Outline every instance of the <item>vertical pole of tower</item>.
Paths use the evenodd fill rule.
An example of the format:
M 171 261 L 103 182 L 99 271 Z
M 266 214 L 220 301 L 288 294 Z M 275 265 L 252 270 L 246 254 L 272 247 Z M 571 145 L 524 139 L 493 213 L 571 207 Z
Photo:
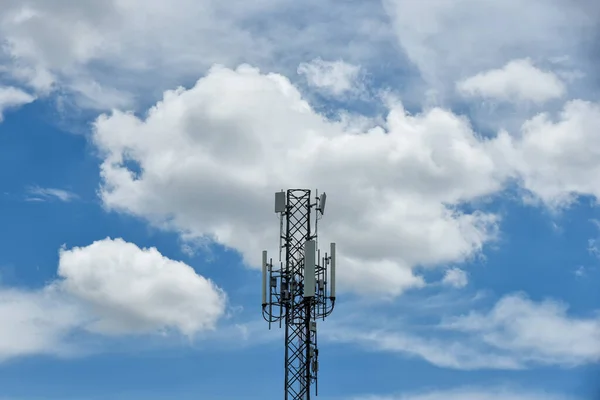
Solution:
M 304 323 L 305 339 L 305 350 L 304 371 L 306 391 L 305 399 L 310 400 L 310 386 L 311 380 L 310 367 L 311 335 L 310 336 L 311 306 L 311 298 L 305 298 L 305 319 Z
M 311 207 L 311 191 L 302 189 L 289 189 L 287 193 L 286 228 L 285 236 L 286 248 L 286 274 L 287 286 L 290 292 L 290 299 L 286 307 L 285 334 L 285 352 L 286 376 L 285 380 L 286 400 L 309 400 L 311 379 L 309 354 L 310 344 L 310 318 L 311 314 L 310 303 L 303 297 L 304 271 L 304 248 L 306 241 L 311 239 L 310 211 Z
M 291 306 L 295 295 L 292 289 L 291 282 L 288 282 L 290 293 L 290 302 L 285 303 L 285 353 L 284 360 L 285 380 L 284 384 L 285 400 L 291 400 L 288 396 L 290 390 L 289 383 L 290 378 L 289 363 L 289 347 L 288 342 L 290 335 L 290 320 L 292 317 Z M 293 269 L 291 268 L 292 262 L 290 238 L 290 213 L 293 213 L 290 201 L 290 190 L 287 190 L 286 195 L 286 204 L 288 205 L 285 217 L 286 222 L 285 237 L 285 252 L 286 258 L 285 273 L 284 275 L 286 280 L 293 275 Z
M 306 395 L 305 399 L 310 400 L 310 386 L 311 382 L 310 365 L 311 335 L 310 336 L 311 306 L 311 297 L 305 297 L 303 292 L 302 300 L 305 302 L 304 323 L 304 374 Z M 311 191 L 307 190 L 307 212 L 306 212 L 307 228 L 306 236 L 303 245 L 303 250 L 305 244 L 312 239 L 311 234 Z M 304 292 L 304 285 L 306 282 L 306 278 L 304 274 L 307 269 L 304 263 L 307 259 L 303 257 L 302 270 L 302 280 L 303 284 L 302 287 Z M 314 271 L 314 265 L 311 269 Z

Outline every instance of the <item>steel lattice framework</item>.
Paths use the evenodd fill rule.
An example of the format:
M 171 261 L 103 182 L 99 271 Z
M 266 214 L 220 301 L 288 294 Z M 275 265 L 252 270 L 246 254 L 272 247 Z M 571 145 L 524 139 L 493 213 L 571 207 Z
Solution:
M 315 203 L 311 203 L 311 191 L 304 189 L 291 189 L 284 193 L 279 194 L 279 206 L 276 198 L 276 211 L 281 214 L 280 235 L 280 267 L 274 267 L 272 260 L 268 261 L 263 251 L 263 317 L 271 324 L 277 322 L 285 325 L 285 400 L 310 400 L 311 384 L 315 384 L 315 395 L 317 387 L 318 357 L 316 320 L 325 318 L 332 312 L 335 302 L 335 244 L 331 244 L 331 253 L 321 259 L 320 251 L 316 250 L 318 221 L 324 210 L 325 196 L 316 197 Z M 314 226 L 311 226 L 311 216 L 314 220 Z M 282 252 L 286 254 L 282 263 Z M 314 268 L 307 263 L 315 263 Z M 308 273 L 315 276 L 304 276 Z

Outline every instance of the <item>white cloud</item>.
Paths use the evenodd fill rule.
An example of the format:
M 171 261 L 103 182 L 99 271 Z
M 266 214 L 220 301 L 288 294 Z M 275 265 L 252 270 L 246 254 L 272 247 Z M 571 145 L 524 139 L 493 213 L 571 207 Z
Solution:
M 23 105 L 33 102 L 35 99 L 35 97 L 19 89 L 14 87 L 10 87 L 0 86 L 0 122 L 3 120 L 5 111 L 12 108 L 16 108 Z
M 333 61 L 325 61 L 321 59 L 316 59 L 308 63 L 301 63 L 297 70 L 298 74 L 304 75 L 309 85 L 313 86 L 320 89 L 325 92 L 337 97 L 350 92 L 356 92 L 360 90 L 359 74 L 361 70 L 360 66 L 350 64 L 341 60 Z
M 192 335 L 200 331 L 213 329 L 218 319 L 225 312 L 225 297 L 223 292 L 211 281 L 196 274 L 191 267 L 181 262 L 171 260 L 161 255 L 156 248 L 142 249 L 121 239 L 106 239 L 87 246 L 61 250 L 59 263 L 58 274 L 62 279 L 59 284 L 60 288 L 91 306 L 98 318 L 90 328 L 101 333 L 113 334 L 154 332 L 166 328 L 174 328 L 186 335 Z
M 1 288 L 0 293 L 0 319 L 2 323 L 0 330 L 0 362 L 14 357 L 38 354 L 62 355 L 73 351 L 65 340 L 68 334 L 78 327 L 85 318 L 80 309 L 67 301 L 51 289 L 30 292 L 21 290 Z
M 541 390 L 536 391 L 503 387 L 465 387 L 456 389 L 440 390 L 409 394 L 401 394 L 385 396 L 375 395 L 371 395 L 355 397 L 351 400 L 574 400 L 576 397 L 551 393 Z
M 596 185 L 600 147 L 594 128 L 600 124 L 600 105 L 579 100 L 567 102 L 557 121 L 542 113 L 525 122 L 516 135 L 503 131 L 495 138 L 485 140 L 474 133 L 467 120 L 437 107 L 416 115 L 408 115 L 400 103 L 389 100 L 390 112 L 383 121 L 362 132 L 364 121 L 354 124 L 352 119 L 335 123 L 314 112 L 295 87 L 281 74 L 263 74 L 245 64 L 235 70 L 216 66 L 192 88 L 165 92 L 164 98 L 142 120 L 129 113 L 116 112 L 96 120 L 94 141 L 102 155 L 102 200 L 107 207 L 143 217 L 155 224 L 179 232 L 185 240 L 211 239 L 240 251 L 247 263 L 257 265 L 261 248 L 275 241 L 277 225 L 270 222 L 272 192 L 291 186 L 318 187 L 339 200 L 328 215 L 322 232 L 339 242 L 344 267 L 340 272 L 341 286 L 354 291 L 396 295 L 408 288 L 424 286 L 423 278 L 413 274 L 412 266 L 464 261 L 495 237 L 498 220 L 496 215 L 483 213 L 461 214 L 453 206 L 500 192 L 509 179 L 516 179 L 530 196 L 553 208 L 567 206 L 580 195 L 600 196 L 600 186 Z M 123 161 L 135 161 L 143 172 L 139 176 L 128 170 Z
M 461 0 L 450 2 L 443 0 L 420 1 L 404 0 L 384 0 L 384 4 L 393 21 L 397 39 L 409 58 L 419 69 L 426 82 L 443 97 L 454 90 L 454 82 L 483 71 L 503 65 L 512 60 L 534 56 L 541 60 L 565 56 L 580 61 L 590 53 L 585 47 L 587 29 L 594 29 L 596 18 L 583 7 L 574 7 L 571 1 L 555 1 L 550 4 L 545 0 L 533 0 L 525 2 L 518 0 L 495 1 Z
M 330 321 L 322 331 L 327 340 L 358 344 L 372 350 L 402 354 L 408 357 L 417 357 L 437 366 L 462 370 L 487 369 L 516 370 L 548 365 L 570 367 L 594 363 L 600 360 L 600 320 L 597 314 L 586 317 L 569 315 L 566 304 L 550 300 L 535 302 L 520 294 L 511 294 L 502 298 L 488 311 L 473 311 L 466 314 L 444 317 L 439 324 L 434 322 L 425 325 L 421 322 L 416 325 L 406 318 L 396 321 L 387 314 L 382 315 L 368 311 L 342 322 Z
M 150 334 L 176 330 L 185 335 L 192 336 L 214 329 L 216 322 L 224 315 L 226 298 L 223 292 L 210 281 L 196 274 L 189 266 L 162 256 L 155 248 L 143 249 L 119 239 L 104 239 L 87 246 L 61 250 L 58 271 L 59 278 L 40 290 L 29 290 L 0 288 L 0 320 L 4 321 L 0 329 L 0 360 L 36 354 L 66 355 L 77 354 L 82 350 L 72 338 L 83 332 L 110 335 Z
M 520 102 L 531 102 L 540 103 L 563 96 L 566 91 L 565 85 L 554 73 L 541 70 L 535 67 L 530 59 L 512 60 L 502 68 L 480 73 L 457 83 L 457 89 L 464 95 L 470 97 L 479 96 L 503 101 Z
M 239 251 L 248 263 L 256 265 L 263 245 L 276 245 L 277 226 L 272 213 L 272 193 L 283 187 L 317 187 L 330 193 L 330 207 L 322 226 L 322 242 L 337 240 L 340 251 L 340 289 L 394 295 L 425 284 L 412 268 L 460 262 L 477 254 L 496 235 L 498 216 L 485 212 L 460 213 L 456 205 L 500 192 L 508 178 L 517 178 L 525 189 L 549 206 L 564 206 L 581 194 L 599 196 L 598 173 L 599 144 L 595 129 L 600 123 L 597 103 L 569 101 L 558 119 L 543 113 L 524 124 L 522 130 L 488 140 L 477 136 L 466 119 L 436 107 L 410 116 L 399 102 L 390 102 L 390 111 L 380 123 L 333 122 L 316 113 L 283 74 L 262 74 L 246 65 L 234 70 L 216 66 L 192 88 L 169 91 L 143 118 L 117 111 L 96 121 L 93 141 L 102 153 L 102 199 L 106 207 L 133 214 L 178 233 L 192 245 L 208 237 Z M 52 3 L 32 0 L 25 9 L 20 1 L 6 1 L 0 32 L 7 41 L 10 74 L 41 95 L 59 87 L 75 95 L 80 106 L 95 108 L 135 108 L 135 96 L 193 80 L 215 62 L 231 66 L 250 61 L 271 71 L 291 71 L 298 63 L 326 53 L 329 61 L 318 59 L 297 68 L 311 84 L 339 96 L 353 90 L 365 60 L 383 64 L 382 58 L 371 56 L 371 43 L 387 37 L 387 27 L 373 14 L 357 17 L 371 5 L 329 9 L 345 27 L 323 23 L 311 0 L 300 7 L 313 21 L 306 30 L 291 24 L 261 24 L 262 19 L 288 14 L 273 1 L 251 2 L 181 1 L 165 6 L 163 2 Z M 59 281 L 38 292 L 0 291 L 0 319 L 13 321 L 18 330 L 1 331 L 0 359 L 25 354 L 65 351 L 65 337 L 79 329 L 105 334 L 136 334 L 176 329 L 189 335 L 212 328 L 223 311 L 225 298 L 215 286 L 182 263 L 166 259 L 155 249 L 142 249 L 119 240 L 103 240 L 86 247 L 61 251 Z M 522 58 L 537 54 L 540 59 L 576 48 L 578 27 L 586 24 L 586 17 L 540 0 L 492 2 L 461 0 L 449 7 L 445 1 L 385 0 L 403 48 L 431 86 L 440 91 L 466 77 L 459 86 L 467 94 L 541 102 L 566 92 L 558 79 Z M 598 360 L 598 320 L 569 316 L 564 306 L 551 302 L 536 303 L 519 296 L 507 296 L 490 311 L 455 318 L 442 325 L 451 336 L 439 337 L 440 328 L 424 334 L 406 327 L 373 331 L 343 330 L 337 339 L 422 358 L 438 366 L 462 369 L 494 368 L 514 369 L 537 365 L 577 365 Z M 443 396 L 478 400 L 537 399 L 538 394 L 490 393 L 467 389 Z M 467 276 L 460 268 L 447 271 L 442 282 L 459 287 L 467 285 Z M 34 96 L 10 87 L 4 104 L 33 101 Z M 127 170 L 124 160 L 140 164 L 140 176 Z M 428 393 L 403 399 L 437 399 L 441 393 Z M 49 196 L 67 199 L 66 195 L 42 189 Z M 552 30 L 567 33 L 549 40 Z M 516 29 L 505 30 L 509 17 Z M 53 310 L 42 313 L 50 302 Z
M 386 329 L 360 328 L 356 329 L 349 326 L 338 326 L 335 332 L 326 331 L 325 337 L 330 340 L 345 343 L 354 343 L 376 351 L 394 353 L 398 353 L 411 358 L 419 358 L 439 367 L 463 370 L 490 369 L 515 370 L 523 368 L 522 364 L 516 359 L 510 355 L 484 351 L 463 339 L 449 339 L 428 337 L 406 331 L 407 327 L 392 330 Z
M 407 114 L 399 103 L 392 104 L 384 126 L 359 134 L 345 124 L 329 121 L 313 111 L 287 79 L 277 74 L 262 74 L 247 65 L 235 70 L 216 66 L 192 88 L 166 92 L 163 99 L 141 120 L 129 113 L 116 112 L 96 120 L 93 139 L 102 156 L 102 200 L 107 207 L 141 216 L 158 225 L 176 230 L 185 238 L 211 237 L 220 243 L 240 251 L 248 263 L 258 265 L 262 246 L 276 243 L 278 224 L 274 223 L 272 211 L 273 192 L 290 186 L 313 187 L 328 191 L 331 201 L 327 217 L 322 221 L 323 243 L 333 238 L 339 243 L 341 288 L 395 295 L 408 287 L 423 286 L 422 278 L 414 275 L 411 268 L 418 264 L 428 266 L 446 262 L 459 262 L 477 253 L 495 235 L 498 219 L 495 215 L 478 212 L 464 215 L 451 206 L 494 193 L 501 188 L 503 179 L 486 150 L 494 142 L 479 139 L 465 120 L 445 110 L 435 109 L 413 116 Z M 137 162 L 142 172 L 138 177 L 126 168 L 125 160 Z
M 386 17 L 380 7 L 356 1 L 351 7 L 332 0 L 326 2 L 313 0 L 293 5 L 273 0 L 265 0 L 256 2 L 207 0 L 177 0 L 166 6 L 162 0 L 140 0 L 66 3 L 62 2 L 4 0 L 0 32 L 6 43 L 0 51 L 0 58 L 5 62 L 10 74 L 41 93 L 56 89 L 77 92 L 78 104 L 95 107 L 118 106 L 131 98 L 131 93 L 153 94 L 164 89 L 196 78 L 215 63 L 234 66 L 242 62 L 249 62 L 275 70 L 293 73 L 300 62 L 326 54 L 334 59 L 343 59 L 353 63 L 360 60 L 372 60 L 386 49 L 380 44 L 391 39 Z M 297 21 L 298 17 L 311 19 L 311 24 L 284 23 L 280 21 Z M 94 103 L 97 92 L 102 95 L 102 102 Z
M 446 271 L 441 283 L 457 288 L 461 288 L 465 287 L 468 283 L 468 276 L 465 271 L 458 268 L 451 268 Z
M 511 136 L 506 132 L 501 132 L 495 144 L 498 152 L 495 156 L 498 164 L 505 164 L 506 168 L 513 169 L 515 175 L 519 178 L 521 186 L 547 205 L 553 208 L 567 206 L 583 194 L 600 198 L 600 182 L 596 179 L 600 174 L 600 137 L 597 133 L 597 128 L 600 124 L 600 104 L 578 100 L 567 102 L 557 119 L 546 113 L 539 114 L 524 123 L 519 134 Z
M 567 306 L 559 301 L 546 300 L 537 304 L 519 293 L 503 297 L 488 314 L 472 312 L 467 315 L 447 321 L 443 326 L 448 329 L 473 334 L 484 343 L 499 351 L 511 353 L 525 362 L 548 364 L 558 364 L 571 366 L 600 361 L 600 320 L 596 317 L 584 318 L 567 315 Z
M 69 87 L 79 107 L 95 110 L 105 110 L 113 108 L 121 108 L 132 107 L 134 104 L 134 96 L 129 93 L 125 92 L 109 87 L 100 85 L 98 82 L 90 79 L 75 80 Z
M 26 198 L 29 201 L 44 201 L 52 199 L 57 199 L 64 202 L 69 202 L 79 197 L 74 193 L 62 189 L 52 188 L 44 188 L 35 186 L 28 189 L 28 193 L 31 197 Z

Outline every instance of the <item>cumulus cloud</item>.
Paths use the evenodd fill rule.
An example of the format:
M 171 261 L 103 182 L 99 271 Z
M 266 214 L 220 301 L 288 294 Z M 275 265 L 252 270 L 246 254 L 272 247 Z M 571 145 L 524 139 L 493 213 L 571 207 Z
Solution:
M 119 239 L 104 239 L 85 247 L 61 248 L 58 271 L 59 278 L 38 290 L 0 289 L 0 318 L 3 322 L 0 332 L 0 360 L 36 354 L 64 355 L 77 354 L 81 349 L 70 339 L 84 332 L 105 335 L 134 335 L 160 333 L 176 331 L 189 336 L 212 330 L 219 319 L 225 312 L 226 295 L 209 280 L 196 274 L 189 266 L 162 256 L 155 248 L 143 249 Z
M 264 74 L 245 64 L 234 70 L 216 66 L 192 88 L 169 91 L 142 119 L 132 114 L 118 111 L 102 116 L 95 122 L 93 140 L 102 157 L 102 200 L 106 207 L 140 216 L 157 225 L 179 232 L 185 240 L 210 239 L 241 252 L 247 264 L 258 265 L 261 248 L 277 238 L 277 224 L 271 224 L 272 193 L 286 187 L 315 187 L 328 192 L 333 203 L 322 232 L 339 243 L 343 268 L 339 271 L 344 287 L 353 291 L 397 295 L 407 288 L 424 286 L 424 280 L 413 273 L 412 267 L 463 261 L 478 253 L 497 234 L 498 216 L 485 212 L 462 213 L 456 206 L 501 192 L 509 180 L 516 180 L 526 191 L 526 198 L 534 198 L 551 207 L 565 206 L 581 195 L 600 196 L 600 188 L 595 184 L 600 154 L 595 127 L 600 124 L 600 105 L 579 100 L 568 102 L 557 119 L 542 113 L 525 122 L 518 132 L 503 131 L 489 140 L 476 135 L 467 120 L 439 107 L 411 116 L 399 102 L 390 101 L 385 121 L 364 131 L 361 123 L 331 121 L 315 112 L 288 79 L 278 74 Z
M 600 185 L 596 178 L 600 173 L 600 137 L 597 133 L 597 128 L 600 124 L 600 104 L 580 100 L 568 101 L 556 119 L 548 113 L 542 113 L 525 122 L 518 135 L 511 135 L 507 132 L 500 132 L 497 143 L 498 163 L 505 163 L 507 168 L 511 168 L 523 187 L 548 206 L 556 208 L 569 205 L 580 196 L 585 195 L 600 198 Z
M 446 271 L 442 281 L 443 284 L 457 288 L 461 288 L 465 287 L 468 283 L 468 276 L 465 271 L 458 268 L 451 268 Z
M 298 68 L 297 72 L 306 78 L 308 84 L 336 97 L 341 95 L 360 90 L 359 74 L 361 70 L 360 66 L 350 64 L 341 60 L 333 61 L 325 61 L 321 59 L 316 59 L 308 63 L 302 63 Z
M 534 199 L 552 208 L 567 206 L 581 195 L 600 196 L 600 188 L 595 184 L 600 154 L 595 127 L 600 124 L 600 105 L 580 100 L 567 102 L 557 119 L 545 112 L 529 119 L 515 132 L 501 131 L 496 137 L 482 138 L 475 133 L 467 120 L 441 108 L 433 108 L 412 116 L 406 112 L 400 102 L 389 100 L 389 112 L 381 124 L 373 122 L 367 130 L 363 122 L 329 120 L 314 111 L 288 79 L 276 73 L 264 74 L 246 64 L 234 70 L 217 65 L 191 88 L 166 91 L 162 100 L 152 107 L 144 118 L 118 111 L 96 119 L 93 140 L 102 157 L 102 200 L 106 207 L 146 218 L 150 223 L 179 232 L 185 240 L 212 240 L 239 251 L 249 265 L 258 265 L 260 250 L 277 237 L 277 225 L 271 223 L 272 193 L 282 188 L 304 186 L 328 191 L 334 205 L 325 220 L 324 241 L 334 238 L 340 245 L 342 286 L 352 291 L 397 295 L 407 288 L 424 286 L 423 279 L 413 273 L 413 267 L 463 261 L 478 253 L 496 235 L 499 220 L 496 215 L 479 211 L 465 213 L 458 211 L 458 205 L 502 192 L 508 181 L 517 181 L 525 191 L 525 200 Z
M 440 322 L 425 326 L 420 323 L 417 331 L 410 321 L 392 322 L 387 318 L 385 323 L 373 316 L 361 318 L 362 326 L 339 321 L 334 327 L 326 327 L 324 333 L 328 340 L 358 344 L 372 350 L 396 353 L 411 357 L 417 357 L 440 367 L 464 370 L 487 369 L 516 370 L 548 365 L 570 367 L 594 363 L 600 360 L 600 320 L 596 314 L 585 317 L 570 315 L 566 304 L 553 300 L 535 302 L 519 292 L 505 296 L 497 301 L 490 310 L 480 310 L 443 318 Z
M 502 187 L 503 176 L 486 150 L 494 141 L 479 139 L 466 120 L 442 109 L 433 109 L 418 115 L 408 115 L 399 103 L 392 104 L 384 125 L 358 134 L 346 124 L 328 120 L 316 113 L 287 79 L 279 74 L 261 74 L 257 69 L 244 65 L 234 70 L 216 66 L 192 88 L 165 92 L 163 100 L 150 109 L 143 120 L 131 114 L 117 111 L 101 117 L 95 122 L 93 140 L 101 155 L 102 200 L 106 207 L 143 217 L 155 224 L 178 231 L 187 239 L 207 237 L 241 252 L 247 263 L 258 266 L 261 248 L 267 243 L 276 243 L 277 225 L 272 223 L 273 192 L 289 187 L 315 187 L 328 192 L 331 200 L 327 217 L 323 221 L 324 242 L 333 238 L 339 243 L 342 287 L 361 292 L 373 292 L 396 295 L 406 288 L 422 286 L 424 281 L 411 271 L 415 265 L 431 266 L 446 262 L 462 261 L 476 254 L 496 234 L 498 217 L 484 212 L 462 213 L 455 205 L 494 193 Z M 133 163 L 139 165 L 139 172 L 127 169 Z
M 566 90 L 566 86 L 554 73 L 536 68 L 529 58 L 520 60 L 513 60 L 501 68 L 480 73 L 457 83 L 457 88 L 463 95 L 471 97 L 478 96 L 504 101 L 540 103 L 563 96 Z
M 174 328 L 187 335 L 214 328 L 217 321 L 224 312 L 225 306 L 225 297 L 223 292 L 211 281 L 199 275 L 189 266 L 181 262 L 171 260 L 161 255 L 156 248 L 142 249 L 121 239 L 106 239 L 87 246 L 61 250 L 58 270 L 58 274 L 62 279 L 58 284 L 63 290 L 91 306 L 98 318 L 89 329 L 103 333 L 113 334 L 154 332 L 166 328 Z
M 0 123 L 3 120 L 5 111 L 12 108 L 16 108 L 34 101 L 35 97 L 19 89 L 14 87 L 10 87 L 0 86 Z

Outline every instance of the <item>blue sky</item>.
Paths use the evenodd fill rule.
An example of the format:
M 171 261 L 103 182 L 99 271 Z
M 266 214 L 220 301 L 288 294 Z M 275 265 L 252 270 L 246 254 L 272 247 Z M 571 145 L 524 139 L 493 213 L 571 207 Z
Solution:
M 600 162 L 598 82 L 592 67 L 597 54 L 588 38 L 598 36 L 598 8 L 592 1 L 457 1 L 305 2 L 175 1 L 103 1 L 74 4 L 58 1 L 6 1 L 0 20 L 0 281 L 0 400 L 277 399 L 283 392 L 283 331 L 269 330 L 260 315 L 260 251 L 276 253 L 278 221 L 273 212 L 273 192 L 290 187 L 305 187 L 328 192 L 328 211 L 320 226 L 321 241 L 339 243 L 338 301 L 334 314 L 320 326 L 320 400 L 472 400 L 593 399 L 600 391 L 600 211 L 598 207 Z

